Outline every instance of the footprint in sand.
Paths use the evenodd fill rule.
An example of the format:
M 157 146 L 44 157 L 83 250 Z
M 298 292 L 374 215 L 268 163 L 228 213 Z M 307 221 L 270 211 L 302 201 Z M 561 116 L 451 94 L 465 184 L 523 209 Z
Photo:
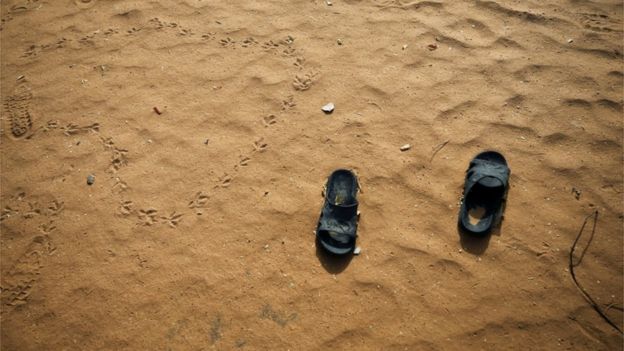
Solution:
M 224 47 L 230 47 L 234 46 L 236 42 L 234 40 L 229 37 L 222 39 L 219 42 L 220 45 Z
M 221 187 L 228 187 L 231 183 L 233 179 L 231 176 L 226 173 L 218 179 L 219 185 Z
M 244 157 L 239 161 L 239 165 L 242 166 L 247 166 L 251 160 L 251 158 L 249 157 Z
M 305 58 L 301 57 L 296 57 L 295 62 L 292 64 L 300 70 L 303 70 L 305 67 Z
M 7 111 L 12 135 L 16 138 L 22 138 L 31 130 L 33 121 L 29 109 L 33 95 L 29 87 L 24 84 L 21 84 L 16 87 L 11 95 L 7 99 L 5 103 L 5 107 Z
M 111 165 L 110 170 L 114 172 L 118 171 L 119 169 L 127 164 L 127 157 L 126 157 L 128 150 L 122 149 L 120 149 L 116 147 L 114 147 L 112 151 L 111 161 Z
M 159 217 L 164 221 L 165 225 L 166 224 L 173 228 L 177 227 L 177 226 L 182 219 L 180 218 L 184 215 L 176 213 L 176 211 L 174 211 L 168 216 Z
M 60 128 L 63 132 L 63 134 L 67 136 L 71 136 L 77 134 L 87 132 L 98 132 L 99 130 L 99 123 L 94 123 L 90 125 L 81 127 L 81 126 L 71 123 L 68 124 Z
M 3 304 L 14 306 L 25 304 L 32 291 L 35 284 L 38 279 L 46 257 L 54 253 L 57 249 L 48 235 L 35 236 L 32 241 L 28 246 L 25 251 L 17 260 L 10 269 L 2 278 L 2 284 L 1 295 Z
M 292 84 L 295 90 L 300 91 L 304 91 L 309 89 L 313 83 L 317 75 L 318 74 L 310 72 L 303 75 L 296 75 L 294 79 Z
M 290 95 L 285 98 L 287 99 L 282 100 L 281 107 L 281 108 L 283 111 L 288 110 L 296 106 L 296 104 L 294 100 L 294 96 L 292 95 Z
M 115 177 L 115 183 L 112 187 L 113 192 L 118 193 L 120 193 L 128 189 L 128 187 L 127 183 L 120 178 L 119 177 Z
M 271 115 L 264 116 L 262 120 L 265 127 L 267 127 L 276 123 L 277 122 L 277 118 L 275 115 L 271 114 Z
M 54 199 L 50 204 L 47 209 L 47 214 L 50 216 L 58 216 L 64 209 L 64 202 Z
M 241 43 L 241 47 L 246 48 L 246 47 L 250 47 L 258 44 L 258 42 L 252 37 L 247 37 L 249 38 L 245 38 Z
M 133 213 L 134 212 L 133 207 L 134 205 L 132 201 L 124 201 L 122 200 L 120 204 L 119 211 L 119 213 L 123 215 L 123 216 L 127 216 Z
M 268 146 L 268 145 L 264 140 L 264 138 L 259 138 L 261 139 L 256 140 L 253 145 L 254 147 L 254 152 L 261 152 L 265 151 Z
M 139 224 L 146 226 L 150 226 L 155 224 L 159 221 L 157 216 L 158 212 L 156 209 L 151 208 L 149 209 L 144 209 L 146 210 L 141 209 L 138 214 Z
M 188 206 L 190 209 L 194 209 L 197 215 L 201 215 L 203 213 L 202 210 L 204 209 L 209 197 L 202 192 L 197 192 L 194 197 L 189 203 Z

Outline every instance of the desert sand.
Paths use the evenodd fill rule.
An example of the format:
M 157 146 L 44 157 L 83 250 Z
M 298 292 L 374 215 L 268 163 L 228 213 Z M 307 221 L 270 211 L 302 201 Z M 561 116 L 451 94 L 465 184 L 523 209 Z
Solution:
M 621 0 L 473 1 L 337 0 L 245 1 L 8 0 L 1 3 L 1 92 L 3 105 L 1 143 L 1 350 L 622 350 L 622 335 L 598 315 L 574 285 L 568 267 L 568 254 L 586 215 L 600 213 L 592 241 L 587 227 L 575 252 L 588 248 L 576 274 L 580 283 L 621 330 L 623 326 L 623 16 Z M 472 156 L 490 148 L 506 156 L 512 172 L 505 218 L 499 230 L 482 240 L 461 235 L 457 231 L 457 215 L 466 169 Z M 314 231 L 322 203 L 322 186 L 335 168 L 352 168 L 361 181 L 359 239 L 361 255 L 335 260 L 316 247 Z M 331 101 L 336 107 L 331 115 L 320 108 Z

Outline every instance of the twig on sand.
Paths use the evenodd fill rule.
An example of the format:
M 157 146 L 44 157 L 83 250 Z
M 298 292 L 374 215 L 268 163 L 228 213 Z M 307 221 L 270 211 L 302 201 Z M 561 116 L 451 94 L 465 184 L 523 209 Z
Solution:
M 578 234 L 571 247 L 569 255 L 569 270 L 573 281 L 586 300 L 601 317 L 621 334 L 623 334 L 622 330 L 612 321 L 579 283 L 575 275 L 574 268 L 580 265 L 593 239 L 596 227 L 598 216 L 598 210 L 586 217 L 580 229 Z M 574 262 L 574 251 L 587 223 L 593 216 L 593 223 L 591 233 L 587 243 L 576 262 Z
M 443 141 L 445 142 L 439 144 L 433 148 L 433 152 L 431 157 L 430 160 L 431 163 L 436 154 L 450 142 L 450 140 Z

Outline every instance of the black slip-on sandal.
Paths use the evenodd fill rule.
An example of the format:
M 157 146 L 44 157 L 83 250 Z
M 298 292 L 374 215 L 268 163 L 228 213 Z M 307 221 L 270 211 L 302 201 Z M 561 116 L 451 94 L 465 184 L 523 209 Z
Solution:
M 477 155 L 471 162 L 467 171 L 465 180 L 463 197 L 459 214 L 459 225 L 461 229 L 468 233 L 479 235 L 485 235 L 489 233 L 498 222 L 502 216 L 507 195 L 510 170 L 505 159 L 500 153 L 493 151 L 486 151 Z
M 324 205 L 322 209 L 316 232 L 318 242 L 328 251 L 337 255 L 343 255 L 354 251 L 357 234 L 357 210 L 358 206 L 357 193 L 359 187 L 357 178 L 353 172 L 343 169 L 337 169 L 329 177 L 326 185 Z

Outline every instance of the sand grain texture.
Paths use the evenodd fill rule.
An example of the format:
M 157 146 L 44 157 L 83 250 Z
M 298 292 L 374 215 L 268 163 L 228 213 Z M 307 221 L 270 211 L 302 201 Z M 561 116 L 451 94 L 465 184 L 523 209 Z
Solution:
M 611 350 L 622 349 L 622 337 L 599 317 L 577 291 L 567 270 L 568 251 L 585 216 L 598 209 L 600 215 L 596 233 L 576 276 L 618 325 L 622 326 L 623 280 L 623 7 L 621 1 L 467 1 L 335 0 L 330 7 L 322 0 L 238 1 L 13 0 L 1 2 L 1 96 L 3 105 L 1 143 L 1 341 L 3 350 L 288 350 Z M 501 230 L 485 240 L 464 239 L 457 233 L 456 220 L 464 173 L 470 158 L 483 149 L 498 149 L 508 158 L 512 172 L 506 215 Z M 340 167 L 354 168 L 362 183 L 359 256 L 337 264 L 315 249 L 313 233 L 322 201 L 321 188 L 332 169 Z M 330 100 L 337 107 L 330 116 L 319 109 Z

